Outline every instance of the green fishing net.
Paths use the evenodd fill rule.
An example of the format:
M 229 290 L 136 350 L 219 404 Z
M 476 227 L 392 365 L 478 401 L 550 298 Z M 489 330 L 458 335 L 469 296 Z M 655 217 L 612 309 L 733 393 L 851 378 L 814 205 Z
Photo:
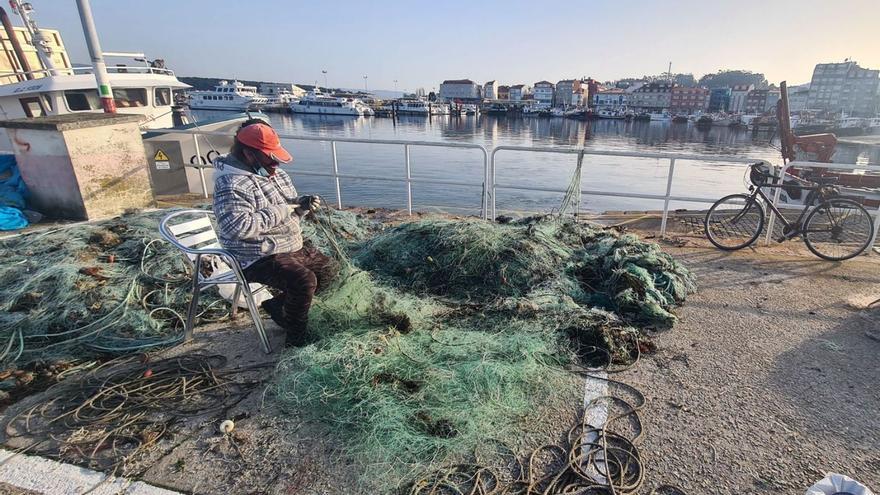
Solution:
M 554 395 L 579 385 L 566 365 L 587 363 L 595 346 L 607 350 L 616 362 L 627 362 L 637 350 L 641 327 L 666 327 L 676 322 L 671 310 L 696 289 L 691 273 L 656 245 L 640 241 L 637 237 L 559 217 L 537 217 L 501 224 L 475 220 L 426 219 L 394 226 L 334 247 L 321 238 L 333 237 L 332 219 L 317 222 L 322 228 L 311 233 L 328 254 L 336 254 L 345 264 L 342 275 L 316 298 L 310 314 L 310 330 L 319 340 L 305 348 L 288 350 L 278 367 L 274 390 L 283 409 L 321 423 L 345 441 L 348 451 L 365 467 L 371 481 L 408 479 L 408 473 L 445 461 L 459 459 L 495 438 L 517 438 L 530 428 L 528 416 Z

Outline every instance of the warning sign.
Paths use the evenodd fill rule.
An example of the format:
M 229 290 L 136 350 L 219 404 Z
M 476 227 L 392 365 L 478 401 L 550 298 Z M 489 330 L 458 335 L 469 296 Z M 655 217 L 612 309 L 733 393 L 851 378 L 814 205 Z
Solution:
M 170 160 L 168 156 L 160 149 L 159 149 L 154 156 L 155 166 L 157 170 L 170 170 Z

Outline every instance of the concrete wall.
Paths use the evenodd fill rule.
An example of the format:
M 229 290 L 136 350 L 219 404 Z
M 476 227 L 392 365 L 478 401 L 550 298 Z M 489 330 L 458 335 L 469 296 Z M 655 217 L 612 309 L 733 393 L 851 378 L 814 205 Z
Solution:
M 31 207 L 50 217 L 76 219 L 92 219 L 116 216 L 131 208 L 142 208 L 154 205 L 152 188 L 147 170 L 147 161 L 136 116 L 93 114 L 77 114 L 0 122 L 11 142 L 21 174 L 31 193 Z

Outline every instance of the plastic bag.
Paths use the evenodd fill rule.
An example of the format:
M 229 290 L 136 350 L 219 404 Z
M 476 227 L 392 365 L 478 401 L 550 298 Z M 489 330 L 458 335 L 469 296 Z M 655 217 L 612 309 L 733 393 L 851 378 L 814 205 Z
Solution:
M 273 297 L 265 285 L 257 283 L 250 283 L 249 286 L 256 304 L 259 307 L 262 302 Z M 214 276 L 231 271 L 231 267 L 219 257 L 213 256 L 211 260 L 212 271 L 211 276 Z M 233 298 L 236 284 L 221 284 L 217 286 L 220 295 L 227 301 L 233 302 Z M 242 292 L 235 303 L 240 308 L 247 309 L 247 302 Z
M 872 491 L 860 483 L 847 476 L 835 473 L 827 473 L 825 478 L 824 478 L 812 486 L 806 491 L 805 495 L 842 495 L 846 494 L 853 495 L 874 495 Z

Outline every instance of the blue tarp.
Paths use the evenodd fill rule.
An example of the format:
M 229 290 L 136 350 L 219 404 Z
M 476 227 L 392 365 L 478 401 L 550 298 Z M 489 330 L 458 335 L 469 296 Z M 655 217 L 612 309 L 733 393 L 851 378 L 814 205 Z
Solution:
M 5 206 L 0 206 L 0 231 L 13 230 L 22 229 L 28 225 L 28 221 L 22 212 L 22 211 L 16 208 Z
M 17 167 L 14 155 L 8 154 L 0 154 L 0 230 L 16 230 L 28 226 L 28 221 L 21 211 L 26 207 L 26 203 L 29 193 Z

